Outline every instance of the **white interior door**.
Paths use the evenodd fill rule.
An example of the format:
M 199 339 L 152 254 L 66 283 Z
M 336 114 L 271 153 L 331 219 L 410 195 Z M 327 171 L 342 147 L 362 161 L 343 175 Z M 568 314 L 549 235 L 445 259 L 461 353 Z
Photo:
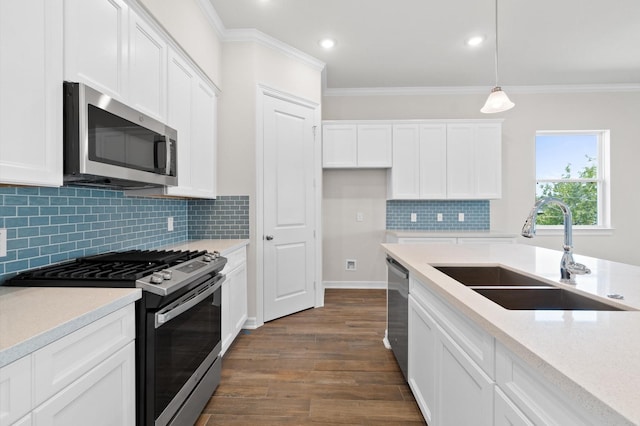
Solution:
M 314 282 L 315 272 L 315 249 L 314 125 L 315 110 L 310 107 L 269 96 L 264 96 L 263 111 L 263 154 L 264 164 L 263 168 L 264 196 L 263 200 L 264 321 L 268 321 L 312 307 L 315 302 Z

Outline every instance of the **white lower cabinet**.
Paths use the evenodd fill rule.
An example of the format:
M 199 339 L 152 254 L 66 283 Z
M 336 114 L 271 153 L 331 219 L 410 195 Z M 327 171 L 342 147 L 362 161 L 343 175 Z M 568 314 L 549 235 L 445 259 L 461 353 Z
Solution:
M 426 421 L 431 425 L 493 425 L 493 403 L 494 381 L 475 360 L 489 366 L 493 365 L 493 355 L 492 346 L 485 343 L 493 340 L 487 335 L 475 336 L 477 330 L 471 331 L 454 314 L 448 317 L 439 306 L 442 302 L 436 299 L 428 290 L 417 288 L 423 284 L 412 278 L 409 299 L 409 349 L 408 382 Z M 476 348 L 473 358 L 461 347 Z
M 500 389 L 499 387 L 495 387 L 494 402 L 494 424 L 497 426 L 535 426 Z
M 227 264 L 222 272 L 226 275 L 226 279 L 222 286 L 222 355 L 224 355 L 236 337 L 240 332 L 248 316 L 247 299 L 247 281 L 246 258 L 246 249 L 243 245 L 243 247 L 225 255 L 227 259 Z
M 135 322 L 134 305 L 130 304 L 0 369 L 0 426 L 13 424 L 26 425 L 135 425 Z
M 38 407 L 32 412 L 33 424 L 38 426 L 63 425 L 135 425 L 135 355 L 134 342 L 130 342 L 110 357 L 96 366 L 71 385 L 56 394 Z
M 487 425 L 508 426 L 555 425 L 569 426 L 595 425 L 594 421 L 576 405 L 576 401 L 560 391 L 520 358 L 429 289 L 428 285 L 410 276 L 408 346 L 408 381 L 422 414 L 430 426 Z

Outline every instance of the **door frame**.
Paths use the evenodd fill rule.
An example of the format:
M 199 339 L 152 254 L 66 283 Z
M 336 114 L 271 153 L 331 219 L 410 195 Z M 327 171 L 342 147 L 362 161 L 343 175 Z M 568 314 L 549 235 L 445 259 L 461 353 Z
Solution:
M 322 185 L 322 156 L 321 107 L 319 103 L 258 83 L 256 90 L 256 195 L 255 204 L 256 274 L 256 327 L 261 327 L 264 323 L 264 202 L 264 101 L 265 97 L 269 96 L 306 107 L 314 110 L 315 141 L 314 146 L 314 190 L 315 210 L 314 214 L 315 228 L 315 252 L 314 289 L 315 297 L 314 308 L 324 307 L 324 295 L 322 281 Z

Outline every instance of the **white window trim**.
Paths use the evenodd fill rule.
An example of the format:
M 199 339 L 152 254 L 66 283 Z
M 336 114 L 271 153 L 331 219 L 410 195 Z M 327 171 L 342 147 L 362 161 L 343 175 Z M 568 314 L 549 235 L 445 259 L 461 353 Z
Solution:
M 555 131 L 536 131 L 536 136 L 541 135 L 576 134 L 594 134 L 598 135 L 598 179 L 544 179 L 538 180 L 536 175 L 536 188 L 539 182 L 597 182 L 598 186 L 598 214 L 599 224 L 592 226 L 579 225 L 573 226 L 573 233 L 580 235 L 612 235 L 614 229 L 611 223 L 610 182 L 610 130 L 559 130 Z M 563 233 L 563 226 L 557 225 L 537 225 L 537 234 L 542 235 L 558 235 Z

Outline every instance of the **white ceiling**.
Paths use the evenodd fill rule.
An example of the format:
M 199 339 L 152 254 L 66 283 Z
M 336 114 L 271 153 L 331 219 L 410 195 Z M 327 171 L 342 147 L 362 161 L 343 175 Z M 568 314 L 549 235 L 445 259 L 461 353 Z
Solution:
M 226 29 L 256 29 L 326 63 L 326 85 L 328 89 L 424 87 L 428 88 L 477 87 L 490 87 L 494 85 L 494 0 L 210 0 Z M 638 86 L 640 82 L 640 0 L 500 0 L 499 5 L 499 84 L 505 86 L 596 85 Z M 488 38 L 483 45 L 474 49 L 467 47 L 463 41 L 473 34 L 483 34 Z M 332 51 L 326 51 L 317 44 L 320 39 L 328 36 L 335 38 L 338 44 Z

